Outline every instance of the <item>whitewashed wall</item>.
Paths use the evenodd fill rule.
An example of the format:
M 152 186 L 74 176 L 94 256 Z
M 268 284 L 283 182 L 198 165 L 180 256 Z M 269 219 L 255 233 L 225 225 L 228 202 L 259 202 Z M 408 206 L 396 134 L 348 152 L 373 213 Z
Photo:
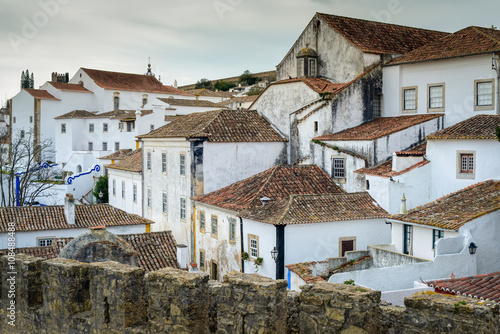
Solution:
M 244 250 L 250 254 L 248 242 L 248 234 L 252 234 L 259 237 L 259 257 L 263 258 L 262 264 L 257 271 L 252 258 L 245 262 L 244 267 L 244 273 L 257 273 L 261 275 L 275 279 L 276 277 L 276 264 L 271 255 L 271 251 L 276 245 L 276 230 L 275 225 L 256 222 L 248 219 L 243 219 L 243 234 Z
M 487 54 L 449 59 L 384 67 L 383 104 L 383 116 L 398 116 L 402 114 L 402 87 L 418 86 L 417 109 L 416 113 L 423 114 L 427 113 L 427 84 L 445 83 L 445 115 L 444 126 L 447 127 L 478 114 L 495 114 L 495 106 L 488 110 L 478 112 L 474 110 L 474 80 L 481 79 L 491 79 L 496 78 L 496 73 L 491 66 L 492 54 Z
M 119 169 L 109 168 L 108 171 L 108 186 L 109 204 L 127 212 L 141 216 L 143 215 L 142 208 L 143 202 L 142 198 L 143 194 L 142 183 L 142 175 L 139 173 L 120 170 Z M 135 184 L 137 188 L 136 201 L 133 198 L 133 187 Z M 116 188 L 116 195 L 112 193 L 113 180 L 115 180 Z M 125 188 L 124 197 L 122 197 L 122 181 L 125 182 Z
M 490 179 L 500 179 L 500 154 L 494 152 L 500 152 L 500 142 L 493 140 L 429 140 L 427 146 L 427 156 L 431 163 L 431 199 L 434 200 L 448 194 L 464 188 L 476 183 Z M 457 177 L 457 151 L 475 151 L 475 176 L 473 179 Z

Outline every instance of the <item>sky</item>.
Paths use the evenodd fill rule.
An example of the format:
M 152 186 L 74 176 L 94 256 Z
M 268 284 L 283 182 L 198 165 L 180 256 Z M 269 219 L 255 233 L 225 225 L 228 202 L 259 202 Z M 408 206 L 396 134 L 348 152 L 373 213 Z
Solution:
M 122 1 L 114 0 L 0 0 L 0 104 L 19 92 L 21 72 L 27 69 L 35 76 L 35 89 L 50 80 L 52 72 L 69 73 L 71 78 L 80 67 L 84 67 L 112 71 L 145 74 L 150 56 L 153 71 L 164 84 L 173 85 L 175 79 L 181 85 L 193 83 L 202 78 L 215 79 L 239 75 L 246 70 L 257 72 L 273 70 L 285 55 L 311 19 L 318 12 L 423 28 L 453 32 L 472 25 L 487 27 L 500 26 L 500 0 L 471 1 L 467 0 L 194 0 L 187 1 L 161 0 Z

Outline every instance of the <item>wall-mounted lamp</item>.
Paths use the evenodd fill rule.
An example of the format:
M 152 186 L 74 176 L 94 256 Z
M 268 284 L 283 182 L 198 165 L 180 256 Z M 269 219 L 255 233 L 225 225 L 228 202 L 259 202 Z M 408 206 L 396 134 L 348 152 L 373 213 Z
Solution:
M 469 246 L 469 253 L 472 255 L 476 253 L 476 249 L 478 248 L 476 244 L 473 242 L 471 242 Z
M 271 254 L 272 258 L 276 263 L 277 261 L 278 255 L 278 251 L 275 246 L 272 251 L 271 249 Z

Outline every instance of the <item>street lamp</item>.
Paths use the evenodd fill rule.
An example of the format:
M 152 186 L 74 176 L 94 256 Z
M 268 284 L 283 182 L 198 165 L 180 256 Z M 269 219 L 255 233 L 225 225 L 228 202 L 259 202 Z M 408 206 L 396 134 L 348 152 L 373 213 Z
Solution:
M 476 249 L 478 248 L 476 244 L 473 242 L 471 242 L 469 246 L 469 253 L 472 255 L 476 253 Z
M 272 258 L 276 263 L 277 261 L 278 255 L 278 251 L 275 246 L 272 251 L 271 249 L 271 254 Z

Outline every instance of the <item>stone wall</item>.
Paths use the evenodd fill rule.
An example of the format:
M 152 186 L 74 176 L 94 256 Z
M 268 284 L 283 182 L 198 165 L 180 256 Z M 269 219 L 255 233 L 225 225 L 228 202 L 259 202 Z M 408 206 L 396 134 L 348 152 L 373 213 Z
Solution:
M 0 258 L 1 286 L 0 333 L 220 333 L 384 333 L 495 333 L 500 331 L 499 306 L 495 303 L 429 293 L 416 295 L 406 300 L 406 307 L 380 306 L 380 292 L 350 285 L 326 283 L 305 286 L 300 293 L 286 290 L 286 281 L 269 279 L 261 276 L 236 273 L 226 275 L 222 283 L 209 281 L 208 275 L 167 268 L 147 274 L 143 269 L 114 262 L 84 263 L 62 258 L 50 260 L 17 255 L 15 263 L 7 257 Z M 15 328 L 7 323 L 14 319 L 10 310 L 13 290 L 15 290 Z M 15 277 L 15 286 L 11 282 L 10 277 Z

